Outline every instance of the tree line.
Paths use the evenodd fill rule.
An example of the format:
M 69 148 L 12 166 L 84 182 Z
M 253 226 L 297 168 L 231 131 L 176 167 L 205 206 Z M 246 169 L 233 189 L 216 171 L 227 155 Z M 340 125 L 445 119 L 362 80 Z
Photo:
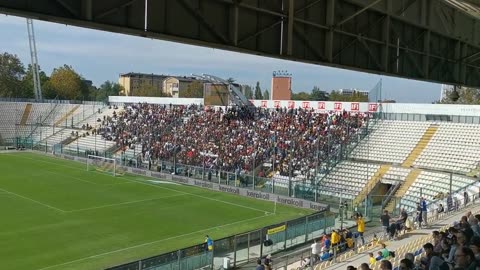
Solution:
M 85 100 L 106 101 L 109 96 L 114 96 L 123 94 L 124 90 L 122 86 L 115 82 L 106 81 L 98 88 L 93 85 L 69 65 L 64 65 L 53 69 L 50 76 L 40 69 L 39 74 L 43 97 L 47 99 Z M 34 98 L 33 68 L 29 63 L 26 68 L 17 55 L 6 53 L 0 54 L 0 97 L 15 98 Z M 291 100 L 320 101 L 326 101 L 330 100 L 339 101 L 348 101 L 363 102 L 368 101 L 368 97 L 356 92 L 351 95 L 343 95 L 336 91 L 329 93 L 322 91 L 316 86 L 309 92 L 303 91 L 291 94 Z M 257 81 L 255 86 L 242 85 L 242 90 L 245 96 L 249 99 L 261 99 L 266 100 L 270 99 L 270 92 L 266 89 L 262 90 L 260 86 L 260 82 Z M 199 81 L 194 81 L 185 88 L 180 91 L 179 96 L 183 98 L 203 98 L 203 83 Z M 144 84 L 130 94 L 134 96 L 168 97 L 171 96 L 161 91 L 152 85 L 148 84 Z M 466 94 L 465 100 L 469 101 L 472 99 L 478 100 L 479 94 Z M 230 83 L 234 83 L 236 79 L 230 78 L 226 81 Z
M 42 91 L 43 98 L 48 99 L 87 100 L 106 101 L 110 95 L 117 95 L 122 91 L 122 87 L 118 83 L 107 81 L 102 84 L 99 88 L 92 86 L 87 80 L 74 70 L 72 66 L 64 65 L 53 69 L 52 73 L 48 75 L 43 71 L 39 69 L 39 79 Z M 15 98 L 34 98 L 34 93 L 33 70 L 32 65 L 29 64 L 26 68 L 17 55 L 6 53 L 0 54 L 0 97 Z
M 447 104 L 461 104 L 480 105 L 480 89 L 478 89 L 467 87 L 458 87 L 455 91 L 451 91 L 446 94 L 443 98 L 442 100 L 436 102 L 436 103 Z
M 333 91 L 330 93 L 320 90 L 319 86 L 314 86 L 310 92 L 302 91 L 295 93 L 291 93 L 291 100 L 317 101 L 335 101 L 358 102 L 368 102 L 368 97 L 359 92 L 355 92 L 351 95 L 344 95 L 337 91 Z M 270 99 L 270 94 L 268 90 L 262 91 L 258 81 L 255 87 L 255 91 L 252 91 L 252 87 L 245 85 L 243 87 L 244 91 L 244 95 L 249 99 L 261 99 L 266 100 Z

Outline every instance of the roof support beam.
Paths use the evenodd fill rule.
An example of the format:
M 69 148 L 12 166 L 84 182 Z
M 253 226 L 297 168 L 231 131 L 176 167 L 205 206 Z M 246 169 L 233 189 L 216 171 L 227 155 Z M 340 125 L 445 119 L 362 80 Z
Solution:
M 326 26 L 328 27 L 328 31 L 326 32 L 325 43 L 325 53 L 324 53 L 326 57 L 328 62 L 333 62 L 333 44 L 334 32 L 333 28 L 335 15 L 335 0 L 327 0 L 326 5 L 327 6 L 326 11 Z
M 84 18 L 86 20 L 91 21 L 93 18 L 93 11 L 92 0 L 82 0 L 82 18 Z
M 383 0 L 374 0 L 373 2 L 362 8 L 353 14 L 336 24 L 335 27 L 341 26 L 343 24 L 354 18 L 365 11 Z
M 202 25 L 212 34 L 219 40 L 223 42 L 225 44 L 230 44 L 230 41 L 223 35 L 217 31 L 214 27 L 214 26 L 210 25 L 205 18 L 199 11 L 195 9 L 185 0 L 178 0 L 178 4 L 179 3 L 190 13 L 196 18 L 197 18 Z
M 294 4 L 294 0 L 288 0 L 289 4 L 288 8 L 288 12 L 289 16 L 288 15 L 287 36 L 287 55 L 291 56 L 293 53 L 293 41 L 294 21 L 295 15 L 294 17 L 295 12 L 294 8 L 295 8 Z
M 389 54 L 390 54 L 389 50 L 390 38 L 391 18 L 389 14 L 392 12 L 392 5 L 391 0 L 385 0 L 385 2 L 387 13 L 384 24 L 383 25 L 383 37 L 385 44 L 383 47 L 382 55 L 382 59 L 383 67 L 385 72 L 388 72 L 389 68 Z
M 70 6 L 62 0 L 55 0 L 55 2 L 59 4 L 61 6 L 71 14 L 75 17 L 80 17 L 77 11 Z
M 107 10 L 95 16 L 94 20 L 100 19 L 111 14 L 116 12 L 121 9 L 127 7 L 131 5 L 137 1 L 140 1 L 138 0 L 130 0 L 118 6 Z

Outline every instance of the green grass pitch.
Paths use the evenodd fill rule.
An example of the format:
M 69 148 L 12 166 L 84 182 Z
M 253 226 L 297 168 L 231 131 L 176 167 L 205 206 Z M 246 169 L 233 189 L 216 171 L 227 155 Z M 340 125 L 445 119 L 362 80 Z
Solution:
M 273 212 L 273 203 L 188 186 L 169 184 L 156 184 L 149 182 L 147 178 L 131 175 L 117 177 L 93 171 L 87 171 L 85 164 L 50 157 L 34 153 L 23 152 L 19 153 L 0 153 L 0 269 L 40 270 L 101 269 L 204 242 L 204 234 L 209 234 L 212 238 L 216 239 L 309 214 L 312 211 L 278 205 L 276 214 L 272 214 L 267 217 L 265 212 Z

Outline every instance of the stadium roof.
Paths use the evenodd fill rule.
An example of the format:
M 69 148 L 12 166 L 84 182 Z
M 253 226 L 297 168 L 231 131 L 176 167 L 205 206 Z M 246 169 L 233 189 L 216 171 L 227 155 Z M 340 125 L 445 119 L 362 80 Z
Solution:
M 451 5 L 468 14 L 478 19 L 480 19 L 480 0 L 444 0 L 447 4 Z

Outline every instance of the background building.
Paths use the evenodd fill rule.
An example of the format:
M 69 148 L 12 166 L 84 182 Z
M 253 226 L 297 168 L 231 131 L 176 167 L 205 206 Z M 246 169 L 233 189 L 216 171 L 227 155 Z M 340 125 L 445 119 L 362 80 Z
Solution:
M 149 85 L 153 87 L 156 91 L 163 92 L 163 80 L 169 76 L 165 75 L 159 75 L 151 74 L 135 73 L 129 72 L 131 73 L 121 74 L 120 75 L 118 83 L 124 88 L 124 95 L 129 96 L 135 95 L 135 91 L 145 86 L 145 85 Z
M 124 74 L 121 74 L 119 78 L 119 83 L 124 89 L 124 95 L 129 96 L 136 96 L 136 91 L 146 86 L 151 86 L 155 92 L 160 93 L 160 92 L 168 96 L 175 97 L 202 97 L 203 89 L 203 84 L 207 81 L 199 80 L 193 77 L 183 76 L 159 75 L 153 74 L 131 73 Z
M 338 89 L 337 92 L 342 95 L 347 96 L 351 96 L 355 93 L 357 93 L 366 97 L 370 96 L 369 95 L 369 91 L 366 91 L 353 88 L 354 89 Z
M 291 74 L 287 73 L 287 71 L 274 71 L 273 74 L 271 85 L 271 94 L 270 98 L 273 100 L 290 100 L 292 91 L 291 90 L 291 85 L 292 79 Z

